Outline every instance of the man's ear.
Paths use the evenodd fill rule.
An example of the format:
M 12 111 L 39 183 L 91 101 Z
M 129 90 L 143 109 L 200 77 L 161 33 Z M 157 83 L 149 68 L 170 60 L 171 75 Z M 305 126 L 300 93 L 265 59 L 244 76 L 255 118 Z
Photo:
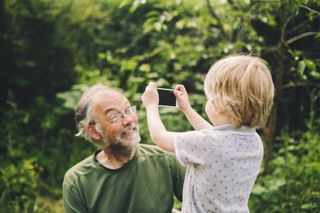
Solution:
M 101 139 L 101 135 L 96 131 L 93 125 L 88 125 L 86 129 L 88 134 L 95 140 L 99 140 Z

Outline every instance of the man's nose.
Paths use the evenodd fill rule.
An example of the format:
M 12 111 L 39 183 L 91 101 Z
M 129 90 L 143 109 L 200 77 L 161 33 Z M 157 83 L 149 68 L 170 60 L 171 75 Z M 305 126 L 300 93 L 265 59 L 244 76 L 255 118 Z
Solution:
M 135 116 L 131 115 L 124 114 L 123 117 L 123 121 L 122 122 L 123 124 L 127 124 L 133 121 L 133 117 Z

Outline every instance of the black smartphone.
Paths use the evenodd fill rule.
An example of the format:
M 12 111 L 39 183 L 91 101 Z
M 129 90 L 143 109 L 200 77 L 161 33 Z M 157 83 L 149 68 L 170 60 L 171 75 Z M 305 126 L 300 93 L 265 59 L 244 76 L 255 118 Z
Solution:
M 174 90 L 173 89 L 161 88 L 157 88 L 157 89 L 159 96 L 159 106 L 176 106 L 176 99 L 173 93 Z

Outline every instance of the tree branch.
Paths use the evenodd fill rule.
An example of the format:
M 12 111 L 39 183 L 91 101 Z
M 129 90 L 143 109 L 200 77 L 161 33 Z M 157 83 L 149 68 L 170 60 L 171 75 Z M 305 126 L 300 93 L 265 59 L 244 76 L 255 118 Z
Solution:
M 206 0 L 209 12 L 217 21 L 218 23 L 218 28 L 220 29 L 223 36 L 223 38 L 227 38 L 227 40 L 229 40 L 229 36 L 227 34 L 224 29 L 221 21 L 219 17 L 216 13 L 212 7 L 210 0 Z
M 319 33 L 320 35 L 320 32 L 307 32 L 303 33 L 292 38 L 287 40 L 286 43 L 288 45 L 296 41 L 305 37 L 315 35 Z
M 320 85 L 313 83 L 303 82 L 299 82 L 301 83 L 289 84 L 291 83 L 284 85 L 283 85 L 278 89 L 283 90 L 285 90 L 294 88 L 303 87 L 313 87 L 319 89 L 320 89 Z
M 320 12 L 311 8 L 304 5 L 300 5 L 300 7 L 310 11 L 310 12 L 314 12 L 315 13 L 319 16 L 320 16 Z

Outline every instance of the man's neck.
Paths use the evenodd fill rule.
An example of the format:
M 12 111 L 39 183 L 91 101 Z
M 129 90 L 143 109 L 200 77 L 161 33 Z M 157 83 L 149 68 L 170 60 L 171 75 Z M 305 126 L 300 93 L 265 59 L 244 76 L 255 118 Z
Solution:
M 121 152 L 116 152 L 116 150 L 111 150 L 107 148 L 103 149 L 101 152 L 100 151 L 96 157 L 97 160 L 105 167 L 111 169 L 118 169 L 122 167 L 128 162 L 132 159 L 136 151 L 136 149 L 135 147 L 131 147 L 130 149 L 119 151 Z

